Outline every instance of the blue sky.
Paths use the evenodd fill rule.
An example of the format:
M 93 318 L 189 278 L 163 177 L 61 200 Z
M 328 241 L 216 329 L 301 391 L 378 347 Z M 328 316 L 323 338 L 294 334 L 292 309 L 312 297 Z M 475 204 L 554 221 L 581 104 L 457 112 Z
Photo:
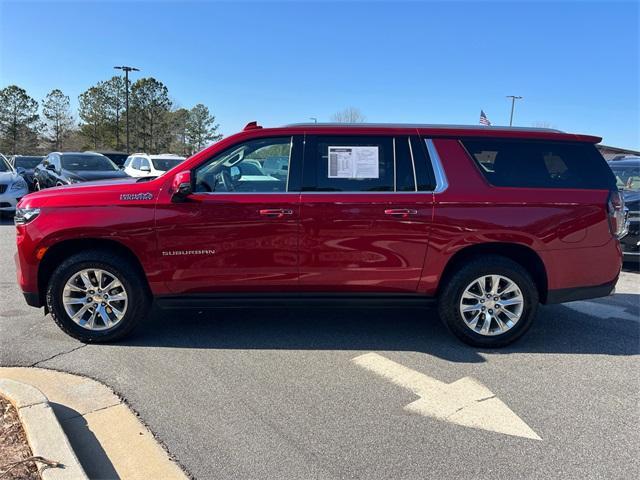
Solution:
M 359 108 L 370 122 L 477 123 L 481 108 L 495 125 L 508 124 L 510 104 L 504 95 L 515 94 L 525 98 L 517 104 L 514 124 L 529 127 L 542 122 L 567 131 L 600 135 L 608 145 L 640 149 L 639 2 L 588 1 L 366 2 L 212 2 L 125 1 L 45 2 L 0 0 L 0 87 L 17 83 L 39 100 L 55 87 L 63 90 L 77 106 L 77 96 L 88 87 L 114 74 L 113 65 L 129 64 L 141 68 L 140 75 L 153 76 L 166 84 L 175 103 L 186 108 L 202 102 L 213 111 L 227 136 L 254 119 L 267 127 L 316 118 L 327 122 L 333 113 L 351 105 Z

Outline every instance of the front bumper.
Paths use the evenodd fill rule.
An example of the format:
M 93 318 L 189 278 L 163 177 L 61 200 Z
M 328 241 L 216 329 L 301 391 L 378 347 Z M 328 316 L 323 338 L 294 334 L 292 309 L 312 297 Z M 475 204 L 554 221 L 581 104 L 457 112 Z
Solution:
M 621 246 L 624 258 L 624 260 L 628 262 L 633 261 L 640 262 L 640 221 L 634 221 L 629 221 L 629 229 L 627 234 L 620 241 Z

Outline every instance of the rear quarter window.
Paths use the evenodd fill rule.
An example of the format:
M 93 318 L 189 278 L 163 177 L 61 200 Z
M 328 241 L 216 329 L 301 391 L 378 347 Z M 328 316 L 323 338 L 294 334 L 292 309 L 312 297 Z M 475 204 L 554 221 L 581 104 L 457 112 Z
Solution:
M 611 189 L 616 189 L 615 178 L 605 161 L 593 144 L 570 142 L 553 142 L 543 141 L 487 139 L 468 139 L 461 142 L 490 184 L 495 186 L 508 187 L 539 188 Z

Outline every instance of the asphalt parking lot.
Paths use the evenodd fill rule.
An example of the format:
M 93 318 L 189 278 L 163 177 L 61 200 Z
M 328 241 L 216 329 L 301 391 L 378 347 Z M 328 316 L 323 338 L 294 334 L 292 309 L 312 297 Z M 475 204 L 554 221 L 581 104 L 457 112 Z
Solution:
M 615 296 L 593 301 L 542 307 L 531 332 L 515 345 L 498 351 L 481 351 L 461 344 L 444 329 L 433 310 L 420 308 L 232 309 L 167 313 L 156 310 L 134 336 L 117 345 L 86 346 L 64 335 L 42 311 L 30 308 L 24 302 L 15 281 L 13 226 L 5 220 L 0 227 L 0 365 L 5 366 L 38 366 L 91 376 L 120 393 L 187 471 L 197 478 L 323 479 L 346 478 L 376 479 L 591 478 L 639 478 L 640 438 L 638 401 L 640 392 L 640 273 L 624 271 Z M 480 392 L 472 402 L 456 407 L 456 400 Z

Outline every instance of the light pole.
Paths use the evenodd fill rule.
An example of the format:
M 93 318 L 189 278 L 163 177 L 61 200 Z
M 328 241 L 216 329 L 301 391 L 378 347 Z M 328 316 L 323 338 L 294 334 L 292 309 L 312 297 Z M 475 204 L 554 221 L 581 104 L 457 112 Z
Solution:
M 114 69 L 118 69 L 125 72 L 125 83 L 126 115 L 126 153 L 129 154 L 129 137 L 130 139 L 129 130 L 129 81 L 128 76 L 129 72 L 134 71 L 139 71 L 139 69 L 134 67 L 126 66 L 115 66 Z
M 518 100 L 524 98 L 521 96 L 508 95 L 510 96 L 506 96 L 506 98 L 511 98 L 511 108 L 510 121 L 509 126 L 512 126 L 514 110 L 515 102 L 515 100 Z

